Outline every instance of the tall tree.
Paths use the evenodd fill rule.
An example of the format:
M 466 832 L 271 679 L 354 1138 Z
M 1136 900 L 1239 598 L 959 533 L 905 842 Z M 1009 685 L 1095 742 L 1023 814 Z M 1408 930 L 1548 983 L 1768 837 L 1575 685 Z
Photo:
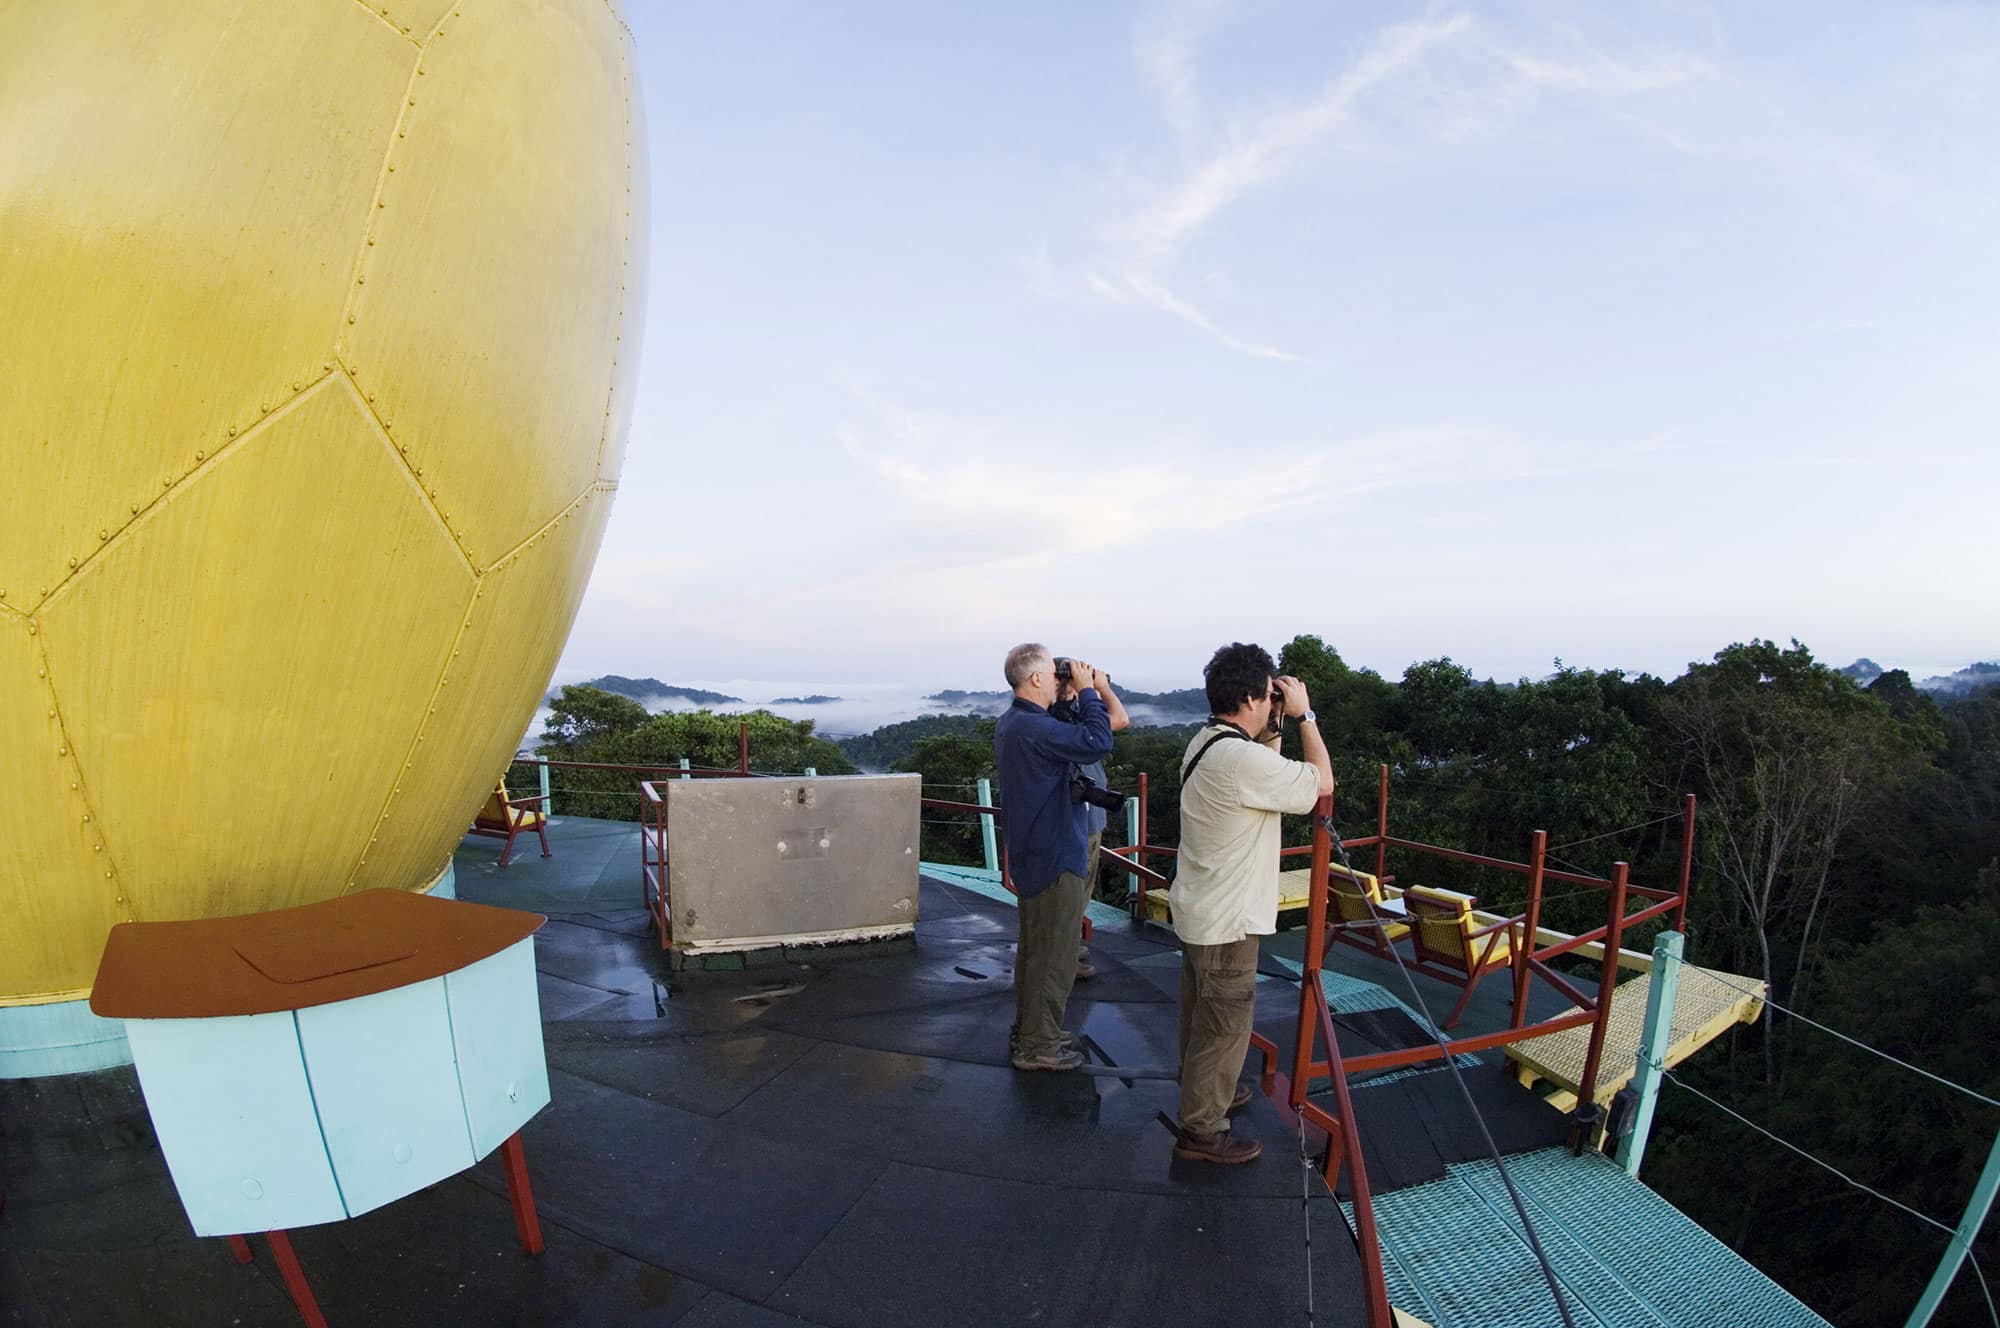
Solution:
M 1758 640 L 1726 647 L 1708 664 L 1696 664 L 1670 687 L 1662 712 L 1675 753 L 1704 801 L 1702 859 L 1722 888 L 1722 919 L 1730 940 L 1782 1004 L 1793 1000 L 1802 986 L 1828 911 L 1839 902 L 1829 895 L 1835 863 L 1857 819 L 1881 798 L 1897 793 L 1920 766 L 1919 753 L 1883 703 L 1819 662 L 1796 640 L 1788 649 Z M 1765 1030 L 1765 1081 L 1776 1083 L 1780 1062 L 1777 1031 Z

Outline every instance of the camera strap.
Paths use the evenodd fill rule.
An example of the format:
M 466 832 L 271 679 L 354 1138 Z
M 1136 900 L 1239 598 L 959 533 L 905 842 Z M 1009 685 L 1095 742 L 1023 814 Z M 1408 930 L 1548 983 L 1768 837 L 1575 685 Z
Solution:
M 1224 731 L 1217 734 L 1202 746 L 1182 770 L 1181 777 L 1184 785 L 1204 756 L 1219 742 L 1233 738 L 1250 741 L 1249 735 L 1238 726 L 1228 722 L 1217 720 L 1224 726 Z

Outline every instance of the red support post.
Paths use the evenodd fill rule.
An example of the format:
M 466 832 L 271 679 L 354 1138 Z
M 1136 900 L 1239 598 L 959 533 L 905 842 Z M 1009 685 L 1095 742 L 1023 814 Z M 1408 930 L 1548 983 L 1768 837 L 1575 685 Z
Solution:
M 233 1234 L 227 1237 L 230 1247 L 236 1259 L 240 1263 L 246 1264 L 253 1261 L 254 1255 L 247 1239 L 242 1234 Z
M 1690 793 L 1684 796 L 1683 836 L 1678 895 L 1678 905 L 1674 914 L 1673 929 L 1686 936 L 1686 914 L 1690 888 L 1694 843 L 1696 796 Z
M 1144 865 L 1145 850 L 1149 842 L 1149 779 L 1146 771 L 1141 771 L 1139 775 L 1138 794 L 1139 803 L 1138 820 L 1138 854 L 1136 859 Z
M 1301 1003 L 1296 1033 L 1291 1080 L 1291 1105 L 1296 1109 L 1304 1103 L 1313 1065 L 1312 1051 L 1316 1028 L 1311 998 L 1317 993 L 1324 993 L 1319 981 L 1325 953 L 1328 903 L 1327 879 L 1331 850 L 1327 821 L 1332 797 L 1322 796 L 1315 806 L 1304 965 L 1301 975 Z M 1330 1049 L 1330 1059 L 1336 1049 Z
M 1538 936 L 1546 855 L 1546 830 L 1537 829 L 1531 834 L 1529 887 L 1525 909 L 1523 937 L 1514 957 L 1514 994 L 1511 1027 L 1517 1030 L 1525 1025 L 1527 1013 L 1527 996 L 1531 975 L 1530 963 L 1533 958 Z
M 1628 880 L 1628 864 L 1621 861 L 1613 865 L 1604 950 L 1596 1008 L 1584 1069 L 1579 1084 L 1577 1099 L 1579 1110 L 1594 1105 L 1596 1082 L 1601 1064 L 1616 983 L 1619 949 L 1622 939 Z
M 541 1254 L 545 1248 L 530 1184 L 521 1137 L 518 1130 L 502 1144 L 500 1149 L 519 1239 L 523 1250 L 531 1256 Z
M 747 720 L 739 721 L 739 755 L 738 770 L 739 774 L 746 775 L 750 774 L 749 750 L 749 737 Z
M 1379 879 L 1386 875 L 1386 854 L 1388 834 L 1389 766 L 1386 762 L 1379 765 L 1378 807 L 1375 861 L 1375 875 Z
M 290 1242 L 287 1232 L 281 1229 L 267 1232 L 266 1237 L 288 1291 L 308 1328 L 327 1328 L 327 1322 L 315 1299 Z

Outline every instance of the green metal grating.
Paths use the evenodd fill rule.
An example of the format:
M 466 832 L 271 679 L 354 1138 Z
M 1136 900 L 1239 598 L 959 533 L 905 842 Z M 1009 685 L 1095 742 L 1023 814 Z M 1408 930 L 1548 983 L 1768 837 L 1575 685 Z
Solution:
M 921 873 L 1010 905 L 1015 902 L 1015 896 L 1000 884 L 999 873 L 972 867 L 920 862 L 919 869 Z M 1127 910 L 1092 899 L 1086 906 L 1086 911 L 1092 922 L 1108 924 L 1129 920 L 1130 915 Z
M 1595 1151 L 1576 1158 L 1559 1147 L 1511 1157 L 1507 1166 L 1581 1328 L 1829 1328 L 1825 1321 L 1639 1181 Z M 1391 1301 L 1439 1328 L 1510 1328 L 1559 1323 L 1547 1286 L 1492 1161 L 1453 1164 L 1443 1180 L 1378 1197 L 1374 1202 Z

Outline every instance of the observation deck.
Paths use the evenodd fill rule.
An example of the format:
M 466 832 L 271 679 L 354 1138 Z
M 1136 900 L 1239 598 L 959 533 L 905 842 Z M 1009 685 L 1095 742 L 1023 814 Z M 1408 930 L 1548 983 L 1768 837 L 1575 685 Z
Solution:
M 1303 1160 L 1296 1118 L 1260 1094 L 1237 1123 L 1266 1146 L 1257 1164 L 1223 1169 L 1174 1160 L 1171 1134 L 1178 958 L 1171 933 L 1093 904 L 1095 979 L 1078 985 L 1070 1013 L 1090 1052 L 1088 1073 L 1018 1074 L 1006 1065 L 1014 920 L 1006 892 L 988 872 L 925 865 L 914 946 L 776 951 L 740 971 L 671 971 L 639 905 L 636 824 L 557 817 L 555 858 L 525 857 L 498 871 L 499 845 L 468 838 L 455 859 L 460 897 L 550 914 L 534 945 L 554 1103 L 523 1132 L 548 1251 L 532 1260 L 515 1248 L 503 1173 L 490 1163 L 355 1220 L 293 1233 L 330 1323 L 800 1325 L 1305 1323 L 1364 1324 L 1364 1277 L 1347 1210 Z M 0 1084 L 0 1305 L 15 1324 L 296 1324 L 296 1313 L 269 1261 L 239 1267 L 223 1242 L 191 1236 L 129 1070 Z M 1460 1061 L 1582 1325 L 1818 1325 L 1823 1321 L 1602 1156 L 1561 1147 L 1567 1120 L 1505 1074 L 1497 1051 Z M 1451 1328 L 1560 1321 L 1449 1072 L 1434 1065 L 1357 1077 L 1352 1089 L 1392 1302 L 1414 1320 Z M 1343 1053 L 1352 1058 L 1429 1040 L 1405 1003 L 1383 987 L 1382 959 L 1341 948 L 1321 972 Z M 1271 938 L 1259 983 L 1258 1032 L 1289 1048 L 1299 1013 L 1298 936 Z M 1470 1001 L 1460 1035 L 1508 1027 L 1506 983 Z M 1454 989 L 1418 976 L 1424 1005 L 1443 1009 Z M 1530 1016 L 1540 1020 L 1563 1003 L 1536 987 Z

